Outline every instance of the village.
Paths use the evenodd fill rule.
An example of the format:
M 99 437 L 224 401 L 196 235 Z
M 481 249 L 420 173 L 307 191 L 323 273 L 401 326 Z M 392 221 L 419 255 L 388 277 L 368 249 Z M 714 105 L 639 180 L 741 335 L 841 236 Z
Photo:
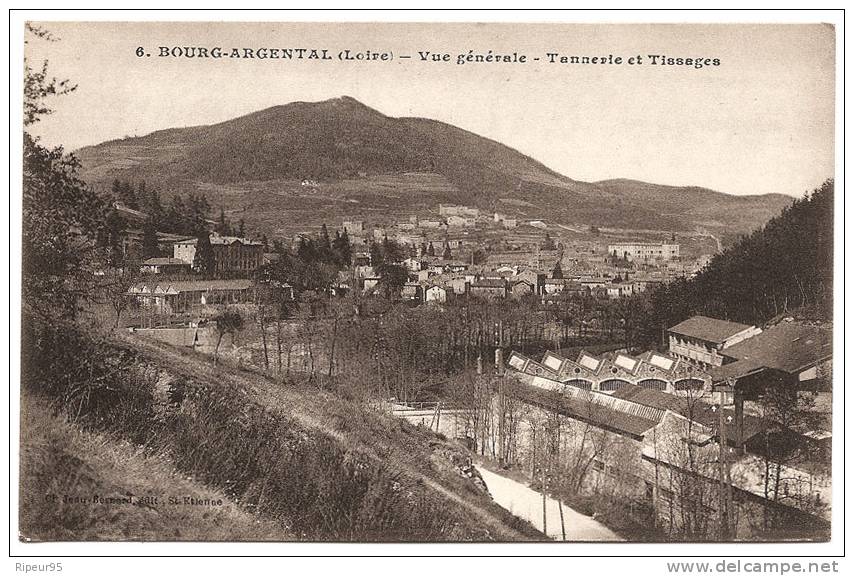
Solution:
M 343 220 L 340 227 L 347 240 L 349 261 L 327 289 L 338 296 L 354 290 L 369 295 L 380 285 L 379 263 L 372 262 L 372 246 L 394 241 L 402 258 L 394 263 L 406 270 L 406 280 L 400 287 L 400 298 L 411 303 L 443 303 L 459 297 L 504 298 L 536 297 L 545 305 L 556 305 L 574 295 L 602 299 L 614 299 L 639 294 L 678 277 L 691 277 L 711 260 L 711 253 L 684 262 L 680 257 L 680 247 L 675 238 L 657 243 L 647 242 L 580 243 L 564 245 L 555 226 L 550 234 L 544 221 L 519 222 L 498 212 L 488 218 L 472 207 L 440 204 L 435 219 L 420 219 L 413 215 L 409 221 L 375 227 L 360 220 Z M 198 268 L 195 261 L 197 238 L 158 233 L 160 251 L 167 255 L 144 259 L 139 270 L 148 279 L 131 288 L 141 305 L 161 311 L 183 312 L 193 304 L 203 305 L 225 297 L 230 303 L 251 302 L 255 296 L 248 282 L 258 270 L 280 257 L 265 240 L 211 234 L 217 279 L 240 280 L 244 282 L 194 282 Z M 141 246 L 141 230 L 126 230 L 121 249 L 127 255 Z M 117 204 L 116 209 L 129 218 L 144 219 L 144 214 Z M 308 233 L 294 236 L 289 249 L 295 250 Z

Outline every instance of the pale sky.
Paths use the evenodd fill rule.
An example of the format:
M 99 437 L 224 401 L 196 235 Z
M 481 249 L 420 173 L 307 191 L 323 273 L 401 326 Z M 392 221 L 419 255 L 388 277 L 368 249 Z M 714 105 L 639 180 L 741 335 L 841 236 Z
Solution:
M 349 95 L 389 116 L 418 116 L 444 121 L 511 146 L 571 178 L 588 181 L 625 177 L 663 184 L 704 186 L 732 194 L 784 193 L 797 196 L 834 175 L 834 29 L 823 25 L 654 25 L 257 23 L 50 23 L 45 25 L 60 41 L 31 40 L 27 50 L 34 62 L 48 57 L 52 74 L 78 83 L 76 92 L 51 102 L 56 111 L 33 129 L 48 144 L 62 144 L 69 150 L 129 135 L 143 135 L 159 129 L 215 123 L 275 105 Z M 340 50 L 393 52 L 392 62 L 159 58 L 158 46 L 194 46 L 232 48 L 326 48 L 334 58 Z M 643 57 L 643 65 L 548 64 L 547 52 L 581 56 Z M 456 65 L 456 56 L 467 51 L 527 54 L 528 64 L 483 63 Z M 719 58 L 721 65 L 701 68 L 652 65 L 648 56 Z M 419 62 L 418 51 L 451 54 L 451 63 Z M 136 57 L 136 47 L 143 47 L 151 57 Z

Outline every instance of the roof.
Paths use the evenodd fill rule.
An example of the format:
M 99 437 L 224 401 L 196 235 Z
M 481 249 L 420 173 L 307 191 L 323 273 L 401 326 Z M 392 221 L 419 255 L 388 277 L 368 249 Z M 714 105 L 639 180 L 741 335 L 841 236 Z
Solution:
M 227 245 L 237 243 L 245 245 L 260 246 L 263 244 L 258 241 L 254 241 L 247 238 L 236 237 L 232 236 L 223 236 L 212 234 L 209 236 L 211 245 Z M 175 242 L 177 244 L 196 244 L 199 240 L 196 238 L 188 238 L 188 239 Z
M 190 266 L 187 262 L 181 259 L 177 258 L 166 257 L 164 258 L 150 258 L 144 261 L 143 264 L 151 266 L 166 265 L 181 265 Z
M 751 326 L 739 323 L 702 316 L 694 316 L 670 328 L 669 332 L 717 344 L 720 344 L 729 338 L 747 329 L 751 328 Z
M 686 403 L 685 399 L 680 397 L 653 389 L 647 388 L 640 386 L 624 386 L 612 392 L 612 396 L 665 410 L 669 410 L 681 414 Z
M 671 246 L 678 246 L 678 243 L 672 242 L 616 242 L 608 246 L 641 246 L 648 247 Z
M 712 430 L 717 429 L 720 417 L 716 406 L 698 398 L 693 399 L 639 386 L 625 386 L 614 391 L 612 396 L 640 404 L 672 412 L 691 419 L 700 424 Z M 745 441 L 764 430 L 764 420 L 744 413 L 742 434 Z M 724 414 L 729 417 L 726 426 L 729 438 L 734 438 L 736 430 L 734 409 L 724 408 Z
M 161 292 L 171 291 L 172 293 L 217 290 L 244 290 L 249 289 L 252 285 L 252 281 L 245 279 L 234 279 L 230 280 L 199 280 L 151 283 L 141 283 L 134 286 L 128 291 L 135 292 L 152 293 L 159 288 Z
M 223 290 L 240 290 L 249 289 L 252 285 L 252 281 L 247 279 L 233 279 L 231 280 L 205 280 L 183 281 L 168 283 L 172 288 L 180 292 L 184 291 Z
M 738 378 L 768 368 L 792 374 L 811 367 L 832 357 L 832 332 L 822 327 L 795 321 L 783 321 L 759 334 L 725 349 L 722 354 L 736 361 L 712 370 L 713 378 L 718 381 L 728 378 Z
M 602 393 L 587 391 L 541 377 L 514 372 L 509 380 L 514 392 L 528 402 L 553 409 L 565 415 L 588 422 L 598 427 L 639 438 L 659 422 L 662 411 L 624 401 Z M 543 384 L 550 384 L 554 386 L 550 389 Z
M 506 285 L 504 280 L 500 279 L 481 279 L 471 284 L 471 288 L 504 288 Z

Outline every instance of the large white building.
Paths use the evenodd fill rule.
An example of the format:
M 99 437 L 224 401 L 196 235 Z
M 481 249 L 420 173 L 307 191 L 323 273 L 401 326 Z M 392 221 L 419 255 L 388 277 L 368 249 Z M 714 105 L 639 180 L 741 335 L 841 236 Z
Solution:
M 642 261 L 659 260 L 671 260 L 679 258 L 679 244 L 657 243 L 621 243 L 617 244 L 608 244 L 608 250 L 609 254 L 620 258 L 624 258 L 630 261 L 638 260 Z

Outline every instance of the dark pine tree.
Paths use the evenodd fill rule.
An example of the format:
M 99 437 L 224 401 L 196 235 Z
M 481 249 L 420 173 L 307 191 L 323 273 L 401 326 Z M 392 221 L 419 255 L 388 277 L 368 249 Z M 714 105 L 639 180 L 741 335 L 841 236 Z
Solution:
M 336 236 L 332 243 L 332 250 L 335 263 L 341 266 L 348 266 L 352 261 L 350 241 L 346 229 L 342 232 L 336 232 Z
M 332 248 L 330 238 L 326 224 L 324 223 L 321 227 L 316 246 L 319 259 L 323 262 L 331 262 L 333 259 Z
M 143 225 L 142 248 L 142 257 L 145 259 L 160 257 L 161 255 L 157 234 L 157 230 L 154 218 L 148 217 Z
M 318 260 L 318 255 L 316 247 L 313 240 L 307 237 L 301 236 L 297 249 L 297 257 L 305 263 L 311 263 Z
M 210 240 L 210 235 L 206 230 L 198 234 L 197 239 L 196 250 L 193 264 L 193 268 L 204 277 L 209 278 L 214 276 L 216 267 L 215 257 Z
M 556 247 L 554 241 L 551 237 L 548 232 L 546 232 L 544 240 L 542 247 L 545 250 L 554 250 Z
M 110 210 L 106 220 L 107 240 L 107 244 L 109 251 L 109 262 L 112 267 L 121 267 L 124 258 L 123 243 L 122 241 L 124 232 L 127 226 L 126 222 L 116 210 Z
M 443 260 L 448 260 L 452 259 L 452 254 L 450 246 L 447 240 L 444 244 L 443 252 L 442 256 Z

